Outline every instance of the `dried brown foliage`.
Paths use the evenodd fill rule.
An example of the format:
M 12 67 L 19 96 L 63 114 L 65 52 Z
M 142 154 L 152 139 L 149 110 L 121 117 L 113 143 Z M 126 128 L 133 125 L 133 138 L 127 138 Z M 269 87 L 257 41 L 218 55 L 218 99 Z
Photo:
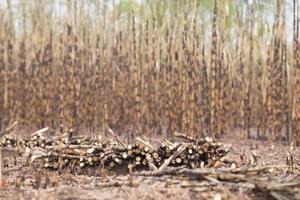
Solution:
M 82 130 L 104 133 L 106 125 L 111 126 L 117 133 L 144 134 L 160 134 L 165 135 L 178 131 L 194 135 L 210 135 L 216 137 L 223 135 L 239 126 L 244 130 L 242 136 L 252 137 L 250 128 L 258 128 L 258 137 L 278 139 L 283 137 L 290 138 L 292 132 L 294 142 L 298 140 L 300 119 L 299 95 L 300 91 L 298 82 L 299 70 L 299 17 L 295 0 L 294 44 L 293 59 L 291 55 L 291 45 L 286 41 L 285 22 L 286 17 L 279 1 L 272 30 L 267 34 L 260 36 L 257 30 L 256 0 L 249 8 L 249 17 L 238 5 L 234 4 L 236 27 L 228 27 L 228 14 L 217 7 L 222 7 L 222 1 L 215 1 L 208 22 L 203 16 L 203 5 L 197 1 L 154 1 L 139 7 L 126 13 L 118 12 L 115 5 L 109 5 L 104 1 L 95 1 L 95 11 L 84 1 L 66 1 L 66 16 L 53 16 L 44 1 L 37 1 L 31 9 L 33 14 L 28 17 L 29 7 L 22 0 L 21 7 L 21 25 L 17 32 L 14 28 L 16 18 L 8 0 L 7 12 L 0 11 L 0 41 L 0 118 L 3 128 L 7 127 L 11 120 L 18 120 L 21 126 L 32 129 L 50 126 L 55 130 L 68 131 L 72 134 Z M 293 62 L 295 71 L 287 68 Z M 268 54 L 263 50 L 268 46 Z M 160 4 L 164 10 L 157 9 Z M 291 81 L 295 78 L 295 84 Z M 284 127 L 286 132 L 282 133 Z

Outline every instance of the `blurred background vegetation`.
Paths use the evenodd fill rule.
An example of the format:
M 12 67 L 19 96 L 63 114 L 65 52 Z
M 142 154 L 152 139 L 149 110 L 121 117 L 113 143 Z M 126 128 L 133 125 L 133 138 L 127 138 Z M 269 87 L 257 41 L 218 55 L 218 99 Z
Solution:
M 160 0 L 84 0 L 77 0 L 77 9 L 83 10 L 85 13 L 86 20 L 91 20 L 95 18 L 97 14 L 101 14 L 102 10 L 99 10 L 99 4 L 106 3 L 108 11 L 114 14 L 113 15 L 119 19 L 121 17 L 126 19 L 130 15 L 132 11 L 137 12 L 142 12 L 146 15 L 155 15 L 158 25 L 162 26 L 164 17 L 169 14 L 176 16 L 183 14 L 179 8 L 184 8 L 188 10 L 199 9 L 195 7 L 199 7 L 201 19 L 201 23 L 207 26 L 211 25 L 213 6 L 213 0 L 174 0 L 170 1 Z M 275 5 L 275 0 L 263 0 L 259 1 L 251 0 L 219 0 L 220 12 L 224 13 L 224 28 L 229 29 L 238 28 L 239 18 L 236 11 L 237 9 L 243 12 L 245 20 L 250 20 L 250 11 L 249 7 L 254 1 L 256 9 L 255 17 L 258 34 L 263 35 L 269 33 L 274 19 Z M 67 0 L 36 0 L 32 1 L 20 0 L 0 0 L 1 18 L 3 19 L 8 18 L 8 4 L 11 4 L 11 8 L 14 16 L 14 26 L 17 33 L 20 33 L 21 27 L 25 17 L 29 19 L 27 25 L 28 29 L 32 28 L 31 19 L 38 17 L 41 12 L 45 15 L 57 19 L 66 17 L 67 11 Z M 292 30 L 293 16 L 293 2 L 286 0 L 279 1 L 286 10 L 286 16 L 287 30 Z M 292 31 L 287 31 L 289 42 L 292 38 Z M 21 13 L 26 12 L 25 16 Z
M 1 0 L 0 5 L 0 69 L 1 73 L 0 98 L 2 128 L 8 125 L 15 118 L 28 129 L 49 125 L 54 129 L 60 126 L 61 131 L 88 129 L 103 132 L 108 124 L 118 132 L 141 134 L 169 134 L 176 131 L 192 134 L 217 136 L 231 132 L 237 128 L 242 130 L 244 136 L 251 137 L 249 130 L 254 130 L 256 137 L 290 138 L 294 108 L 294 90 L 295 64 L 293 44 L 293 32 L 295 36 L 293 1 L 284 0 L 102 0 Z M 217 131 L 213 128 L 215 122 Z

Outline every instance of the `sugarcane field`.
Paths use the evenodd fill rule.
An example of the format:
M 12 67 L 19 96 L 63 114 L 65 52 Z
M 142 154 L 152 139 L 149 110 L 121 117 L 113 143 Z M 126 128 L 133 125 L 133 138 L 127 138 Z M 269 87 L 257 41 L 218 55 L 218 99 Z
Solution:
M 25 200 L 72 200 L 146 199 L 263 200 L 300 200 L 300 0 L 0 0 L 0 199 Z

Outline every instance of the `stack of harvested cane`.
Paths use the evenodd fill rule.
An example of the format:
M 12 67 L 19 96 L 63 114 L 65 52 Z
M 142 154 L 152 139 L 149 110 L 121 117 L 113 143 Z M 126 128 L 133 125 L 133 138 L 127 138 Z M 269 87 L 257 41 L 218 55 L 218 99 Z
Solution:
M 216 143 L 209 138 L 201 139 L 192 138 L 182 134 L 177 133 L 174 135 L 182 140 L 179 142 L 173 142 L 166 140 L 159 144 L 154 145 L 140 138 L 136 138 L 134 142 L 130 144 L 125 144 L 114 134 L 112 130 L 108 128 L 109 132 L 114 138 L 111 140 L 105 140 L 100 137 L 94 138 L 87 136 L 76 136 L 70 137 L 66 136 L 58 137 L 51 137 L 46 135 L 47 129 L 45 128 L 32 134 L 29 139 L 16 140 L 10 143 L 16 144 L 27 150 L 32 162 L 37 160 L 42 161 L 44 168 L 60 169 L 70 167 L 101 166 L 107 169 L 118 169 L 127 167 L 129 171 L 140 169 L 149 169 L 153 170 L 168 167 L 166 166 L 193 168 L 209 167 L 213 165 L 229 152 L 229 148 L 222 144 Z
M 13 147 L 15 147 L 17 143 L 17 139 L 14 137 L 10 135 L 5 135 L 7 136 L 2 137 L 0 141 L 0 146 Z

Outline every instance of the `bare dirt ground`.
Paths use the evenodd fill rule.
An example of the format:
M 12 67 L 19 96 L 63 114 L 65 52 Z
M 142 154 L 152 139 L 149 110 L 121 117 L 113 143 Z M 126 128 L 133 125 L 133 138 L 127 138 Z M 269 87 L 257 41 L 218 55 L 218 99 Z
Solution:
M 55 171 L 46 171 L 41 169 L 37 166 L 24 166 L 22 157 L 16 157 L 13 151 L 3 150 L 2 155 L 2 173 L 3 179 L 2 188 L 0 192 L 0 199 L 94 199 L 172 199 L 277 199 L 300 199 L 300 185 L 293 187 L 294 196 L 272 195 L 266 191 L 265 192 L 241 182 L 230 182 L 207 179 L 186 179 L 180 176 L 145 177 L 139 176 L 121 175 L 117 175 L 112 172 L 104 173 L 100 173 L 96 170 L 88 169 L 76 175 L 65 172 Z M 291 180 L 300 179 L 299 173 L 300 165 L 300 147 L 291 148 L 287 145 L 283 144 L 264 141 L 249 140 L 245 141 L 237 140 L 233 137 L 228 139 L 223 139 L 222 142 L 232 144 L 233 148 L 226 157 L 230 160 L 235 160 L 238 166 L 244 158 L 244 165 L 251 166 L 251 165 L 260 166 L 271 165 L 276 167 L 270 171 L 270 175 L 266 175 L 266 179 L 274 180 L 282 178 L 286 180 Z M 287 152 L 293 156 L 294 170 L 288 169 L 286 161 Z M 256 160 L 251 160 L 251 156 L 254 152 L 257 156 Z

